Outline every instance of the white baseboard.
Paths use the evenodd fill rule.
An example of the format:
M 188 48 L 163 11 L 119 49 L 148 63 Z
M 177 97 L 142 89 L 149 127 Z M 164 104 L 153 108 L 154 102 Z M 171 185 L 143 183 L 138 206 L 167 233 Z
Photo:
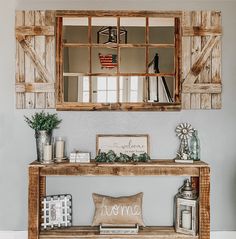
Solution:
M 27 239 L 27 231 L 0 231 L 0 239 Z M 211 234 L 211 239 L 235 239 L 236 237 L 236 231 L 212 231 Z

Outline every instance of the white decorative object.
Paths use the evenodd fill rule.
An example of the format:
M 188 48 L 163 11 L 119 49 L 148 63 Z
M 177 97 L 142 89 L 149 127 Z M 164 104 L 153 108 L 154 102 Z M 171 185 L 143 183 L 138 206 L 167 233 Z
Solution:
M 196 191 L 193 189 L 189 180 L 186 180 L 184 184 L 178 191 L 178 192 L 175 197 L 175 230 L 180 233 L 194 235 L 192 236 L 196 236 L 198 231 L 198 197 Z
M 42 210 L 43 214 L 42 216 L 43 222 L 40 226 L 44 229 L 58 227 L 67 227 L 72 226 L 72 196 L 68 194 L 64 194 L 66 195 L 58 195 L 48 196 L 44 197 L 43 201 L 42 202 Z
M 59 158 L 64 158 L 64 153 L 65 141 L 60 137 L 56 140 L 55 151 L 56 151 L 55 154 L 55 158 L 61 159 Z
M 179 149 L 177 153 L 177 158 L 176 156 L 175 162 L 184 163 L 185 163 L 189 160 L 190 160 L 190 152 L 188 143 L 188 139 L 192 136 L 193 130 L 191 124 L 187 123 L 182 123 L 177 126 L 175 132 L 176 130 L 176 135 L 178 136 L 180 140 L 180 144 Z M 191 163 L 194 161 L 190 161 L 187 163 Z
M 139 229 L 139 225 L 137 224 L 135 225 L 129 225 L 131 226 L 123 225 L 100 225 L 99 230 L 100 228 L 100 234 L 138 234 Z
M 191 211 L 189 210 L 182 210 L 182 226 L 184 229 L 191 230 L 192 225 L 191 220 Z
M 75 151 L 77 152 L 71 152 L 70 154 L 69 161 L 72 163 L 90 163 L 90 153 L 88 152 L 81 152 Z
M 96 148 L 97 155 L 99 151 L 107 153 L 110 150 L 114 151 L 114 153 L 118 155 L 121 153 L 131 156 L 132 156 L 133 153 L 139 155 L 143 153 L 145 153 L 149 154 L 149 139 L 148 135 L 97 135 Z
M 48 144 L 45 144 L 43 147 L 43 162 L 41 163 L 51 163 L 52 161 L 52 145 Z

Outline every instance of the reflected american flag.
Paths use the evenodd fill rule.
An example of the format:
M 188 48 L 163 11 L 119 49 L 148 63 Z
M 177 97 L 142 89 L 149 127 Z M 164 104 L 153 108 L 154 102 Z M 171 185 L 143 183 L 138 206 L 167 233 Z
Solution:
M 111 54 L 103 55 L 100 53 L 99 52 L 99 57 L 101 65 L 101 68 L 109 68 L 111 69 L 117 67 L 117 55 L 115 54 Z

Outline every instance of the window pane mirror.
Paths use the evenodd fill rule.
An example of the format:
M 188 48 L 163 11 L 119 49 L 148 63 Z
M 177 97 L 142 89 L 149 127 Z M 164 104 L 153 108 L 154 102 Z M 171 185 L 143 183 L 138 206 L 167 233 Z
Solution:
M 177 12 L 131 12 L 123 11 L 119 12 L 83 11 L 57 11 L 57 47 L 56 51 L 57 57 L 57 110 L 137 110 L 137 111 L 148 110 L 152 111 L 159 110 L 180 110 L 181 105 L 179 84 L 180 80 L 180 35 L 179 31 L 180 27 L 181 15 Z

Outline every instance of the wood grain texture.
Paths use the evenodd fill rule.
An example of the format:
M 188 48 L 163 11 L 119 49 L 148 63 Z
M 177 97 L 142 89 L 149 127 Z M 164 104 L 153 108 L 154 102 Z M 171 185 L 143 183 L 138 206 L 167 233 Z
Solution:
M 37 108 L 55 108 L 55 90 L 51 89 L 52 85 L 54 88 L 55 76 L 55 37 L 54 35 L 55 11 L 17 11 L 16 14 L 16 68 L 16 108 L 31 108 L 29 109 Z M 45 82 L 44 86 L 41 85 Z M 25 85 L 21 84 L 25 82 Z M 38 86 L 37 83 L 41 83 Z M 46 88 L 50 86 L 50 89 Z M 41 90 L 45 89 L 44 92 Z
M 48 72 L 45 73 L 45 69 L 47 71 L 47 69 L 45 67 L 45 36 L 41 35 L 40 36 L 36 36 L 34 37 L 35 41 L 35 53 L 37 54 L 38 60 L 40 65 L 34 65 L 36 66 L 35 75 L 35 82 L 40 82 L 44 81 L 48 82 L 50 77 Z M 45 94 L 40 92 L 41 93 L 36 92 L 38 93 L 35 93 L 35 107 L 38 108 L 45 108 Z M 45 11 L 35 11 L 35 24 L 36 26 L 40 25 L 41 26 L 45 26 Z M 37 69 L 42 69 L 40 68 L 44 68 L 44 70 L 42 71 L 44 75 L 44 79 L 41 79 L 41 77 L 42 73 Z M 46 76 L 46 80 L 45 78 Z
M 92 104 L 86 103 L 80 103 L 64 102 L 56 105 L 57 110 L 72 111 L 80 110 L 81 111 L 177 111 L 181 110 L 181 103 L 96 103 Z
M 222 90 L 221 79 L 221 31 L 222 33 L 221 24 L 221 16 L 220 12 L 210 11 L 194 11 L 183 13 L 183 41 L 183 61 L 182 90 L 182 103 L 183 109 L 217 109 L 221 108 L 221 94 Z M 189 38 L 192 44 L 190 53 L 191 57 L 191 63 L 188 72 L 186 72 L 186 66 L 190 63 L 187 57 L 189 53 L 184 51 L 188 51 L 186 41 Z M 191 16 L 190 27 L 189 24 L 189 14 Z
M 46 53 L 45 54 L 45 63 L 46 67 L 49 72 L 51 77 L 48 80 L 49 83 L 54 83 L 56 82 L 56 78 L 55 74 L 56 74 L 55 66 L 56 62 L 55 47 L 55 31 L 53 36 L 50 36 L 46 35 L 45 38 L 45 45 L 46 43 L 45 49 Z M 45 22 L 46 26 L 53 26 L 55 30 L 55 12 L 56 11 L 46 11 L 45 14 Z M 55 88 L 53 92 L 46 92 L 46 108 L 52 109 L 50 108 L 55 108 Z M 56 85 L 54 84 L 55 86 L 56 89 Z
M 39 221 L 40 213 L 40 183 L 41 185 L 39 173 L 40 169 L 41 168 L 35 167 L 31 167 L 30 165 L 29 170 L 29 175 L 28 194 L 28 239 L 38 239 L 39 232 L 39 228 L 40 220 Z
M 73 163 L 68 163 L 48 165 L 43 165 L 36 162 L 32 163 L 30 167 L 36 167 L 40 168 L 40 176 L 59 175 L 75 175 L 79 176 L 83 175 L 92 176 L 99 176 L 103 175 L 114 176 L 140 176 L 144 175 L 148 176 L 169 175 L 174 175 L 178 176 L 182 175 L 199 177 L 199 169 L 203 167 L 208 167 L 208 165 L 200 161 L 193 164 L 182 164 L 176 163 L 172 160 L 153 160 L 149 163 L 140 163 L 134 164 L 130 163 L 122 164 L 118 163 L 116 164 L 96 163 L 94 162 L 85 164 Z
M 221 57 L 222 53 L 221 46 L 221 39 L 215 46 L 212 52 L 212 58 L 211 56 L 212 62 L 212 69 L 211 67 L 212 73 L 212 83 L 221 83 Z M 212 108 L 215 109 L 220 109 L 222 106 L 222 99 L 221 101 L 222 96 L 220 93 L 216 94 L 214 93 L 210 96 L 212 97 L 211 102 L 212 100 Z M 216 27 L 221 28 L 221 13 L 219 12 L 215 12 L 214 10 L 211 15 L 211 22 L 212 26 Z
M 207 166 L 207 168 L 205 168 L 204 167 L 200 169 L 199 188 L 199 239 L 209 239 L 210 237 L 210 170 Z
M 23 39 L 18 36 L 16 36 L 19 41 L 21 46 L 24 50 L 26 52 L 28 52 L 28 54 L 25 54 L 25 82 L 28 83 L 33 83 L 35 78 L 34 65 L 32 61 L 31 60 L 30 54 L 33 50 L 34 53 L 34 38 L 31 36 L 27 36 Z M 25 106 L 28 110 L 29 109 L 35 108 L 35 94 L 33 93 L 25 93 L 25 101 L 26 99 Z M 25 11 L 25 26 L 30 26 L 34 25 L 35 21 L 34 22 L 35 18 L 34 11 Z M 28 50 L 29 48 L 29 52 Z
M 147 238 L 158 239 L 196 239 L 200 238 L 198 236 L 194 236 L 186 235 L 178 233 L 175 232 L 173 227 L 149 227 L 142 228 L 140 229 L 138 234 L 136 235 L 100 235 L 97 227 L 89 227 L 84 226 L 82 227 L 74 227 L 66 229 L 49 231 L 42 231 L 40 234 L 39 238 L 45 239 L 56 238 L 64 239 L 69 238 L 74 238 L 72 239 L 81 238 L 91 238 L 96 239 L 100 238 L 107 239 L 118 238 L 116 239 L 123 238 L 130 238 L 149 239 Z
M 191 55 L 192 64 L 194 64 L 197 60 L 197 58 L 199 54 L 201 51 L 201 36 L 196 35 L 193 37 L 191 37 L 192 45 L 192 57 Z M 198 92 L 194 92 L 193 93 L 192 88 L 189 89 L 191 90 L 187 92 L 191 93 L 191 109 L 200 109 L 200 95 Z M 191 23 L 193 27 L 200 27 L 201 25 L 201 12 L 199 11 L 195 11 L 191 12 Z M 200 79 L 199 80 L 200 76 L 197 77 L 197 79 L 194 75 L 194 82 L 191 83 L 197 83 L 198 83 Z M 188 82 L 188 76 L 183 85 L 183 89 Z M 191 74 L 193 73 L 192 71 L 193 65 L 191 68 Z M 183 91 L 185 90 L 184 88 Z M 195 85 L 197 84 L 193 84 Z
M 188 36 L 183 36 L 182 39 L 182 70 L 181 81 L 183 87 L 183 83 L 186 79 L 191 67 L 191 38 Z M 191 107 L 190 96 L 192 95 L 189 93 L 181 92 L 182 100 L 182 109 L 190 109 Z M 191 25 L 191 15 L 189 11 L 187 12 L 183 12 L 182 22 L 182 26 L 183 28 L 192 26 Z
M 16 80 L 16 83 L 21 83 L 25 81 L 24 64 L 25 60 L 24 51 L 21 47 L 18 41 L 16 39 L 16 72 L 15 76 Z M 16 107 L 17 109 L 21 109 L 25 108 L 25 94 L 23 93 L 16 93 Z M 20 27 L 24 26 L 24 11 L 16 11 L 15 22 L 16 27 Z

